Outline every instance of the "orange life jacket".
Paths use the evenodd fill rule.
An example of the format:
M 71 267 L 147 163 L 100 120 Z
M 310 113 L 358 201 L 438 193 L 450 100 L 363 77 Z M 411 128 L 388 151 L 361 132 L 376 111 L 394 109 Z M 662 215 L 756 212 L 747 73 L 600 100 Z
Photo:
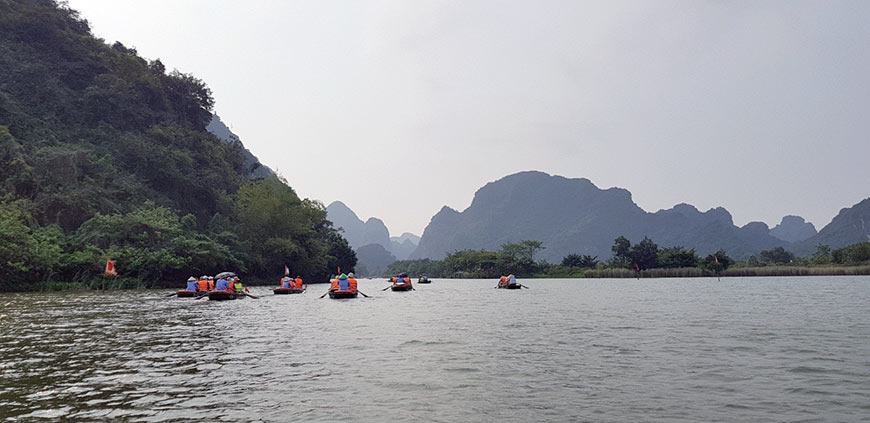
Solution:
M 297 278 L 295 279 L 296 289 L 302 289 L 303 287 L 303 282 L 302 278 Z
M 330 291 L 337 291 L 339 288 L 339 283 L 337 278 L 331 281 L 331 284 Z
M 357 290 L 357 280 L 354 278 L 348 278 L 349 284 L 349 289 L 347 289 L 351 292 L 356 292 Z
M 197 281 L 197 286 L 199 291 L 207 291 L 208 289 L 208 284 L 207 280 L 202 279 Z

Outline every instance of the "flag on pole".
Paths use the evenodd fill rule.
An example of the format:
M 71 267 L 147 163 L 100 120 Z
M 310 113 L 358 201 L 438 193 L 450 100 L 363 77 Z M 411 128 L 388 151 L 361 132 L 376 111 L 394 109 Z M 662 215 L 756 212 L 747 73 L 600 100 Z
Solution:
M 290 272 L 289 273 L 289 269 L 285 264 L 284 267 L 284 276 L 289 276 Z
M 717 266 L 720 264 L 717 256 L 715 254 L 714 256 L 714 260 Z
M 640 271 L 639 266 L 636 262 L 635 265 L 636 272 L 639 272 Z
M 106 262 L 104 273 L 105 276 L 117 276 L 117 272 L 115 268 L 115 261 L 107 257 Z

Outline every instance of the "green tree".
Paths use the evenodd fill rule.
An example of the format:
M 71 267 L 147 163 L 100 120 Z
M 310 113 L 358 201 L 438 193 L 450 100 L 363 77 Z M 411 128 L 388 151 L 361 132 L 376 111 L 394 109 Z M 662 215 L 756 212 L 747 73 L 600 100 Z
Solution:
M 793 262 L 795 259 L 795 255 L 781 247 L 775 247 L 774 249 L 761 251 L 759 254 L 761 263 L 768 264 L 787 264 Z
M 595 268 L 598 263 L 597 255 L 595 257 L 587 255 L 569 254 L 562 259 L 561 266 L 567 267 L 590 268 Z
M 675 247 L 661 249 L 658 254 L 658 261 L 660 266 L 664 268 L 679 268 L 696 267 L 698 264 L 699 258 L 696 254 L 694 249 L 687 250 L 680 246 L 673 246 Z
M 629 255 L 630 260 L 641 270 L 649 269 L 658 267 L 658 245 L 646 236 L 640 243 L 639 243 L 631 247 Z
M 724 250 L 720 249 L 714 253 L 707 256 L 702 260 L 702 267 L 718 273 L 725 270 L 734 264 L 734 260 L 730 258 Z
M 832 250 L 830 246 L 826 245 L 819 244 L 816 251 L 811 258 L 812 263 L 818 265 L 822 265 L 831 263 L 833 258 L 832 255 Z

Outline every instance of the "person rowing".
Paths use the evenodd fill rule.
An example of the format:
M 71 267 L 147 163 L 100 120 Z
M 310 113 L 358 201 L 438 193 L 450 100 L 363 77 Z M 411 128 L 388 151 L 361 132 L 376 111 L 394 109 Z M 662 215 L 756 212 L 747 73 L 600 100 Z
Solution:
M 508 281 L 507 276 L 503 273 L 499 279 L 498 285 L 496 286 L 500 287 L 504 287 L 507 285 Z
M 512 274 L 511 274 L 507 276 L 507 285 L 509 286 L 513 286 L 517 285 L 517 281 L 515 276 Z
M 301 276 L 297 275 L 294 281 L 295 283 L 295 288 L 298 289 L 304 289 L 303 282 L 303 280 Z
M 285 276 L 281 282 L 280 283 L 280 288 L 294 288 L 294 282 L 289 276 Z
M 240 294 L 244 293 L 249 292 L 248 288 L 243 285 L 240 281 L 238 277 L 234 277 L 233 280 L 232 286 L 235 293 Z

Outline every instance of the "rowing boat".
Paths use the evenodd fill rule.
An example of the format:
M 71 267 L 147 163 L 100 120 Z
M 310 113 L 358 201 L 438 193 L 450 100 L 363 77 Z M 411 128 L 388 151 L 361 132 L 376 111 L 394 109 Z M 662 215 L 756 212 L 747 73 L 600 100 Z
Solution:
M 207 294 L 210 301 L 218 301 L 233 300 L 247 297 L 243 294 L 238 294 L 234 292 L 224 291 L 211 291 Z
M 176 292 L 176 296 L 180 298 L 185 298 L 194 297 L 198 294 L 197 293 L 196 291 L 184 290 L 179 290 Z
M 289 288 L 275 288 L 274 290 L 273 288 L 273 293 L 277 295 L 298 294 L 302 293 L 306 290 L 305 289 Z
M 518 284 L 499 285 L 498 288 L 501 289 L 519 289 L 523 286 L 521 284 L 517 283 Z
M 349 291 L 330 291 L 329 293 L 329 297 L 333 299 L 352 298 L 356 298 L 358 294 L 358 292 L 354 291 L 353 292 Z
M 394 291 L 408 291 L 413 289 L 412 285 L 410 284 L 397 284 L 399 285 L 395 285 L 391 286 L 391 290 Z

